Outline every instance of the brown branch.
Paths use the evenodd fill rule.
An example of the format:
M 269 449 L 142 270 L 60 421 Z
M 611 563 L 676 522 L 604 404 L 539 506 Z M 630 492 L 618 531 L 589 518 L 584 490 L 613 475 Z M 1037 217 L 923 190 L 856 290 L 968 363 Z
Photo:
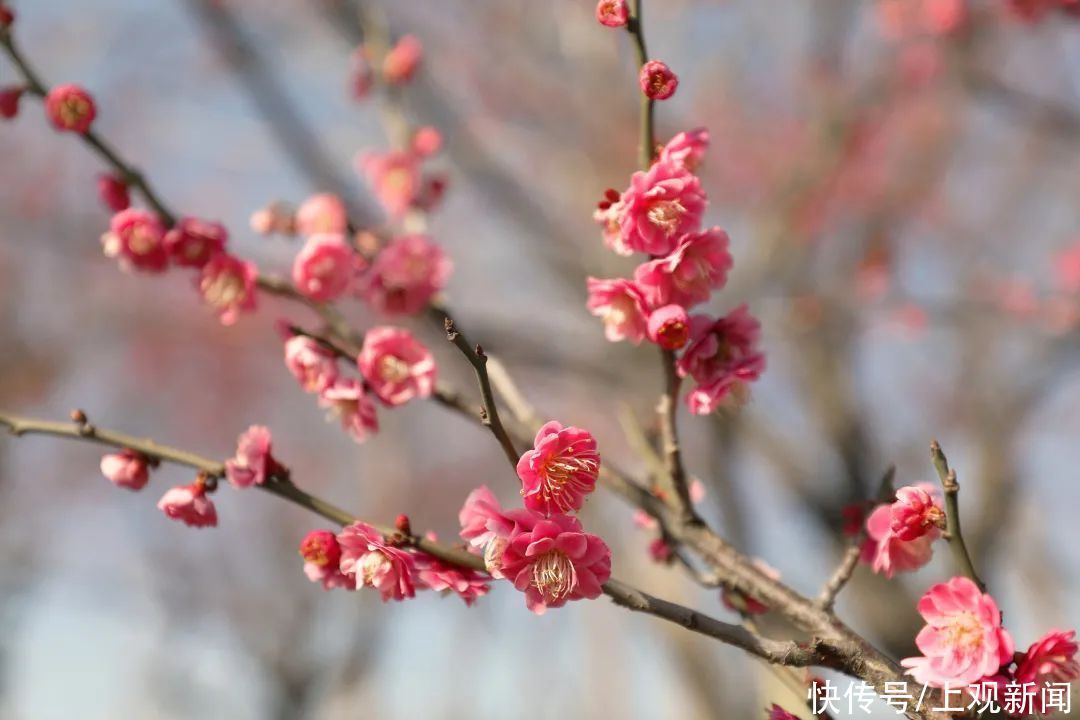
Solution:
M 951 469 L 939 443 L 935 440 L 931 443 L 930 452 L 932 461 L 943 487 L 946 518 L 946 537 L 958 566 L 984 593 L 987 587 L 977 573 L 963 537 L 960 523 L 958 498 L 959 486 L 955 470 Z
M 481 392 L 483 406 L 480 416 L 481 423 L 489 428 L 498 441 L 512 467 L 516 468 L 520 456 L 500 419 L 486 365 L 488 360 L 480 345 L 473 347 L 461 332 L 457 330 L 452 319 L 448 315 L 445 319 L 445 328 L 448 340 L 460 350 L 474 369 Z
M 659 618 L 742 649 L 773 663 L 791 666 L 828 665 L 831 660 L 826 644 L 816 641 L 808 645 L 766 639 L 740 626 L 723 622 L 686 607 L 655 597 L 612 578 L 603 587 L 603 591 L 619 606 Z M 218 477 L 224 474 L 224 463 L 144 438 L 139 438 L 112 430 L 99 429 L 87 423 L 43 421 L 0 412 L 0 423 L 16 436 L 35 434 L 81 440 L 118 449 L 129 448 L 152 458 L 194 468 Z M 307 509 L 339 525 L 348 525 L 358 521 L 352 514 L 299 488 L 285 476 L 275 475 L 259 488 Z M 460 567 L 485 571 L 483 558 L 461 549 L 448 546 L 417 536 L 404 536 L 398 529 L 367 523 L 386 537 Z

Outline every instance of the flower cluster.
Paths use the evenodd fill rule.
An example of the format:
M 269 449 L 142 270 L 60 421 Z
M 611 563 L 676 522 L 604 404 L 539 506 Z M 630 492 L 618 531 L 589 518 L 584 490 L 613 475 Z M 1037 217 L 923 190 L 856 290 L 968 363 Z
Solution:
M 956 577 L 930 588 L 918 602 L 918 610 L 928 624 L 916 636 L 916 645 L 923 655 L 904 659 L 902 663 L 917 682 L 931 687 L 1024 684 L 1035 687 L 1050 683 L 1067 683 L 1080 677 L 1080 666 L 1076 658 L 1078 648 L 1074 631 L 1051 630 L 1022 653 L 1015 653 L 1013 638 L 1003 626 L 1001 613 L 995 600 L 967 577 Z M 1043 715 L 1044 710 L 1036 697 L 1030 705 L 1030 714 Z
M 338 365 L 338 352 L 316 339 L 285 329 L 284 357 L 286 366 L 306 392 L 317 394 L 319 402 L 357 442 L 362 442 L 379 429 L 374 397 L 386 407 L 397 407 L 415 398 L 429 397 L 435 390 L 436 366 L 431 352 L 408 331 L 398 327 L 378 326 L 368 330 L 356 362 L 360 379 L 342 374 Z
M 676 363 L 679 376 L 694 378 L 696 386 L 685 399 L 693 414 L 709 414 L 725 403 L 743 400 L 748 383 L 757 379 L 765 368 L 765 357 L 759 349 L 760 326 L 743 305 L 718 319 L 704 314 L 691 314 L 691 309 L 709 300 L 713 292 L 723 288 L 732 265 L 728 235 L 718 227 L 702 228 L 702 218 L 708 201 L 694 170 L 706 151 L 710 137 L 704 128 L 678 134 L 662 148 L 649 170 L 635 173 L 626 192 L 607 191 L 594 216 L 607 246 L 619 255 L 647 254 L 650 259 L 638 266 L 631 279 L 587 279 L 589 311 L 603 320 L 608 341 L 628 340 L 636 345 L 646 339 L 669 351 L 682 351 Z
M 488 571 L 494 578 L 505 578 L 525 594 L 527 608 L 538 615 L 569 601 L 599 597 L 603 583 L 610 577 L 611 552 L 600 537 L 585 532 L 579 520 L 569 514 L 581 508 L 587 495 L 595 489 L 600 463 L 595 439 L 588 431 L 552 421 L 545 424 L 536 435 L 533 448 L 522 454 L 516 468 L 521 482 L 524 508 L 505 510 L 487 487 L 483 485 L 470 493 L 459 515 L 462 536 L 476 552 L 483 554 Z
M 415 596 L 417 590 L 429 589 L 444 594 L 454 593 L 469 606 L 490 590 L 489 576 L 471 569 L 452 565 L 403 543 L 403 537 L 386 537 L 372 526 L 356 521 L 336 535 L 328 530 L 316 530 L 308 533 L 300 544 L 300 554 L 304 560 L 304 572 L 312 582 L 321 583 L 326 590 L 340 587 L 350 590 L 370 587 L 379 591 L 384 602 L 390 600 L 401 601 Z

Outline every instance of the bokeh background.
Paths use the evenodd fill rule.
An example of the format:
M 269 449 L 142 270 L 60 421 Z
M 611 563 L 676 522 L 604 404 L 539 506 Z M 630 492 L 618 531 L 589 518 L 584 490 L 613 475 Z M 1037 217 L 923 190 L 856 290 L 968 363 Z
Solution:
M 747 407 L 711 418 L 681 417 L 689 469 L 708 489 L 702 510 L 741 548 L 775 566 L 798 590 L 815 594 L 843 549 L 840 508 L 872 495 L 889 463 L 901 484 L 933 480 L 927 444 L 938 437 L 961 475 L 964 528 L 1019 646 L 1051 627 L 1077 626 L 1080 590 L 1080 444 L 1080 278 L 1068 252 L 1080 239 L 1080 21 L 1055 12 L 1030 23 L 999 0 L 663 1 L 646 3 L 650 52 L 680 73 L 679 93 L 657 107 L 659 137 L 704 124 L 714 140 L 701 176 L 712 201 L 708 217 L 732 235 L 736 269 L 714 310 L 746 301 L 763 322 L 769 367 Z M 98 474 L 98 448 L 30 437 L 0 442 L 0 718 L 62 718 L 755 718 L 775 698 L 800 709 L 759 665 L 734 651 L 598 599 L 534 618 L 512 588 L 499 586 L 474 608 L 428 593 L 407 603 L 382 605 L 374 593 L 326 593 L 305 580 L 295 546 L 319 519 L 262 493 L 219 492 L 220 528 L 193 532 L 155 510 L 157 491 L 190 479 L 177 468 L 162 468 L 145 493 L 118 492 Z M 486 482 L 509 503 L 516 496 L 500 450 L 483 431 L 433 405 L 418 403 L 381 415 L 383 432 L 358 447 L 298 388 L 282 364 L 275 319 L 312 320 L 273 299 L 229 329 L 203 309 L 187 275 L 125 275 L 101 255 L 98 237 L 109 221 L 94 195 L 99 163 L 77 140 L 47 128 L 39 103 L 26 99 L 20 117 L 0 129 L 0 407 L 60 419 L 79 406 L 96 422 L 224 458 L 249 423 L 266 423 L 298 482 L 375 521 L 408 511 L 415 526 L 454 536 L 457 510 L 469 489 Z M 377 3 L 394 34 L 413 33 L 426 45 L 424 72 L 403 99 L 410 119 L 442 129 L 450 191 L 429 228 L 456 261 L 447 297 L 469 335 L 502 358 L 546 416 L 592 429 L 604 455 L 643 473 L 625 426 L 651 433 L 661 378 L 655 352 L 608 342 L 584 308 L 584 277 L 628 274 L 633 263 L 605 251 L 590 216 L 605 187 L 623 188 L 635 164 L 637 90 L 627 37 L 596 24 L 591 0 L 397 0 Z M 227 223 L 233 248 L 270 272 L 286 272 L 297 245 L 248 231 L 249 213 L 275 199 L 298 202 L 315 190 L 338 190 L 379 218 L 352 166 L 357 151 L 387 147 L 378 98 L 357 104 L 348 95 L 350 56 L 361 32 L 349 0 L 16 1 L 18 39 L 48 81 L 84 83 L 100 104 L 97 128 L 147 174 L 171 208 Z M 920 572 L 887 583 L 861 569 L 838 605 L 844 617 L 897 656 L 913 655 L 917 596 L 951 573 L 946 552 Z M 655 593 L 730 619 L 718 595 L 647 559 L 648 540 L 619 499 L 600 493 L 588 505 L 584 522 L 613 545 L 615 574 Z M 435 350 L 443 375 L 473 393 L 464 360 L 419 319 L 411 325 Z M 379 320 L 357 304 L 347 311 L 360 327 Z M 0 61 L 0 85 L 15 81 L 7 61 Z

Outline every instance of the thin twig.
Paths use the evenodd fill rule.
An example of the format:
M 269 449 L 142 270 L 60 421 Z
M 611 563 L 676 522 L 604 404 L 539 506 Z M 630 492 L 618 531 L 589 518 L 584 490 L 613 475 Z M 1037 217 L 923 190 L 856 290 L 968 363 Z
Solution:
M 865 535 L 865 524 L 860 529 L 845 552 L 839 564 L 827 581 L 817 600 L 818 607 L 831 612 L 838 595 L 851 579 L 858 564 L 861 554 L 861 548 Z M 895 475 L 895 466 L 889 466 L 883 476 L 877 497 L 878 502 L 887 502 L 893 495 L 893 482 Z
M 931 443 L 930 452 L 932 461 L 943 487 L 946 518 L 946 537 L 953 552 L 955 561 L 963 573 L 967 575 L 983 592 L 987 586 L 979 577 L 963 537 L 960 522 L 958 497 L 959 487 L 955 470 L 950 468 L 946 457 L 939 443 L 935 440 Z
M 483 407 L 480 417 L 481 422 L 490 429 L 498 441 L 512 467 L 516 467 L 520 456 L 500 419 L 487 369 L 487 358 L 481 346 L 470 346 L 468 339 L 456 328 L 452 319 L 445 317 L 445 328 L 448 340 L 458 347 L 474 369 L 481 392 Z

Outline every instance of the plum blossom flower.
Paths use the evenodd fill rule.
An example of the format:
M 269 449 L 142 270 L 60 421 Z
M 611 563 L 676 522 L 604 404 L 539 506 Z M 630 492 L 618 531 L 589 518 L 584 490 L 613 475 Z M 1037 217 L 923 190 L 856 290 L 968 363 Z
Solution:
M 633 173 L 630 186 L 620 198 L 619 230 L 621 235 L 620 244 L 635 251 L 657 256 L 672 253 L 682 235 L 697 230 L 707 201 L 698 178 L 685 169 L 670 162 L 657 162 L 647 171 Z
M 710 135 L 707 128 L 702 127 L 678 133 L 661 149 L 658 160 L 669 163 L 677 167 L 681 167 L 691 172 L 695 170 L 703 158 L 710 142 Z
M 733 263 L 728 247 L 729 239 L 726 233 L 717 226 L 704 231 L 687 234 L 681 238 L 677 247 L 670 255 L 644 263 L 637 268 L 634 275 L 635 282 L 653 306 L 676 304 L 688 307 L 707 301 L 712 291 L 722 288 Z
M 378 589 L 384 602 L 392 599 L 398 601 L 415 596 L 414 575 L 416 562 L 410 553 L 388 544 L 380 533 L 365 523 L 357 522 L 344 528 L 337 538 L 341 550 L 340 571 L 350 577 L 356 589 L 366 586 Z
M 908 542 L 920 538 L 935 528 L 942 530 L 945 525 L 945 515 L 940 500 L 925 487 L 907 486 L 896 491 L 897 500 L 890 507 L 890 529 L 900 541 Z
M 391 217 L 402 218 L 416 203 L 423 189 L 419 159 L 413 152 L 392 151 L 385 153 L 370 152 L 359 154 L 356 163 L 357 167 L 364 176 L 382 206 Z
M 310 197 L 302 203 L 295 213 L 295 221 L 296 231 L 304 237 L 321 234 L 340 235 L 345 233 L 348 225 L 345 206 L 340 197 L 331 193 L 320 193 Z
M 639 85 L 643 93 L 652 100 L 664 100 L 670 98 L 676 91 L 679 81 L 675 73 L 662 61 L 650 60 L 641 67 L 639 74 Z
M 342 426 L 353 438 L 357 442 L 363 442 L 371 435 L 377 433 L 379 427 L 376 408 L 362 384 L 353 378 L 339 378 L 320 391 L 319 404 L 331 410 L 331 414 L 339 420 Z
M 335 382 L 338 376 L 338 368 L 335 354 L 314 339 L 300 335 L 294 335 L 284 342 L 284 357 L 286 366 L 306 392 L 320 392 Z
M 582 506 L 586 496 L 595 489 L 600 463 L 596 440 L 587 430 L 575 427 L 565 427 L 557 421 L 549 421 L 540 428 L 534 439 L 534 448 L 522 454 L 517 464 L 517 473 L 522 482 L 523 503 L 529 509 L 542 514 L 567 513 L 579 510 Z
M 619 192 L 609 188 L 605 193 L 604 199 L 599 202 L 593 214 L 594 221 L 601 226 L 601 233 L 604 244 L 618 255 L 629 256 L 634 253 L 634 249 L 623 242 L 623 237 L 620 226 L 620 220 L 624 206 Z
M 596 8 L 595 14 L 598 21 L 604 26 L 614 28 L 626 26 L 629 18 L 629 10 L 626 0 L 600 0 Z
M 659 564 L 665 564 L 670 562 L 674 556 L 674 552 L 672 547 L 663 536 L 659 536 L 650 541 L 647 550 L 651 560 Z
M 917 609 L 928 624 L 916 635 L 916 645 L 924 656 L 905 658 L 901 662 L 918 683 L 932 687 L 965 686 L 976 682 L 981 678 L 993 675 L 1013 657 L 1014 645 L 1011 636 L 1001 625 L 1001 614 L 995 601 L 989 594 L 982 593 L 974 582 L 965 577 L 954 577 L 948 581 L 931 587 L 918 603 Z
M 216 311 L 222 324 L 231 325 L 235 323 L 241 312 L 252 311 L 256 308 L 256 281 L 258 273 L 254 264 L 224 253 L 219 253 L 213 257 L 203 266 L 198 283 L 198 288 L 205 302 Z
M 483 547 L 500 535 L 508 535 L 511 524 L 506 518 L 504 510 L 493 492 L 486 486 L 482 485 L 471 491 L 459 513 L 459 522 L 461 526 L 460 536 L 474 547 Z
M 191 217 L 186 217 L 179 220 L 177 224 L 166 233 L 164 242 L 170 257 L 178 265 L 196 268 L 202 268 L 216 255 L 223 252 L 228 238 L 228 233 L 224 226 L 217 222 L 206 221 Z
M 541 518 L 529 529 L 516 525 L 501 555 L 501 573 L 514 584 L 515 588 L 525 593 L 527 607 L 536 614 L 543 614 L 547 609 L 561 607 L 568 601 L 595 598 L 602 593 L 601 587 L 610 577 L 611 551 L 602 539 L 595 535 L 585 533 L 577 519 L 567 515 L 553 515 L 548 518 Z
M 359 295 L 377 310 L 389 315 L 402 314 L 411 315 L 422 311 L 437 293 L 444 289 L 452 269 L 452 264 L 440 247 L 424 235 L 403 235 L 394 239 L 379 253 L 362 279 L 359 288 Z
M 92 97 L 83 87 L 73 84 L 57 85 L 49 91 L 45 98 L 45 109 L 48 118 L 57 130 L 82 134 L 87 132 L 96 116 L 96 107 Z
M 20 99 L 25 91 L 24 86 L 7 86 L 0 89 L 0 118 L 8 119 L 12 119 L 16 117 L 18 113 Z
M 941 532 L 937 525 L 926 526 L 923 533 L 910 540 L 902 540 L 893 529 L 894 503 L 886 503 L 875 508 L 866 519 L 867 536 L 862 545 L 861 561 L 871 565 L 874 572 L 881 573 L 890 578 L 897 572 L 904 572 L 917 570 L 929 562 L 933 553 L 932 542 L 940 537 Z M 914 487 L 930 496 L 932 504 L 940 509 L 940 502 L 934 495 L 934 487 L 927 483 Z M 905 521 L 912 517 L 910 508 L 902 508 L 895 511 Z
M 117 258 L 123 268 L 155 273 L 163 272 L 166 268 L 169 260 L 164 241 L 165 229 L 157 215 L 145 210 L 130 208 L 113 215 L 108 232 L 101 237 L 105 256 Z
M 647 328 L 647 333 L 650 340 L 666 350 L 679 350 L 689 341 L 690 331 L 689 315 L 683 305 L 671 304 L 656 309 L 649 316 Z
M 128 209 L 130 205 L 130 198 L 127 185 L 121 178 L 113 174 L 103 173 L 98 175 L 97 182 L 98 195 L 103 204 L 114 213 Z
M 275 201 L 265 207 L 255 211 L 250 217 L 249 224 L 252 230 L 261 235 L 279 234 L 287 236 L 296 235 L 296 225 L 295 216 L 290 207 L 279 201 Z
M 443 141 L 442 135 L 437 128 L 430 126 L 425 126 L 416 130 L 413 134 L 411 141 L 411 147 L 416 156 L 423 158 L 429 157 L 438 153 L 442 147 Z
M 335 300 L 346 292 L 355 274 L 354 253 L 341 234 L 316 234 L 310 236 L 294 260 L 292 272 L 293 279 L 298 291 L 308 298 L 317 302 L 327 302 Z
M 414 398 L 425 398 L 433 393 L 436 377 L 436 366 L 430 351 L 407 330 L 395 327 L 379 326 L 370 329 L 366 334 L 357 362 L 361 373 L 374 393 L 387 406 L 399 406 Z
M 103 475 L 115 485 L 132 490 L 139 490 L 146 486 L 149 479 L 149 466 L 148 459 L 143 454 L 131 449 L 124 449 L 118 452 L 106 454 L 102 457 L 100 468 Z
M 311 582 L 321 582 L 325 590 L 341 587 L 351 590 L 356 590 L 355 583 L 347 576 L 340 571 L 341 548 L 334 533 L 327 530 L 313 530 L 306 535 L 299 545 L 299 553 L 304 560 L 304 572 Z
M 462 527 L 460 535 L 475 550 L 483 554 L 487 571 L 497 580 L 504 577 L 501 571 L 502 557 L 511 535 L 517 530 L 529 530 L 543 517 L 524 508 L 504 510 L 490 489 L 485 486 L 481 486 L 471 491 L 459 513 L 459 521 Z
M 167 517 L 182 522 L 191 527 L 215 527 L 217 523 L 217 516 L 216 509 L 211 499 L 206 496 L 206 487 L 205 480 L 200 476 L 195 482 L 189 485 L 175 487 L 167 491 L 159 501 L 157 507 L 164 512 Z
M 473 605 L 476 600 L 490 592 L 490 576 L 474 570 L 451 565 L 425 552 L 417 551 L 414 554 L 416 570 L 415 577 L 418 584 L 437 592 L 446 594 L 452 592 L 462 599 L 468 607 Z M 434 541 L 438 540 L 434 533 L 427 533 L 428 539 Z
M 587 281 L 588 294 L 587 307 L 592 315 L 602 318 L 605 328 L 605 336 L 609 341 L 616 342 L 624 339 L 638 345 L 647 334 L 649 306 L 641 289 L 634 282 L 624 279 L 601 279 L 589 277 Z
M 1045 683 L 1068 683 L 1080 677 L 1080 665 L 1077 661 L 1078 645 L 1076 641 L 1076 632 L 1052 630 L 1030 646 L 1026 652 L 1019 656 L 1015 676 L 1016 681 L 1021 684 L 1030 683 L 1041 686 Z
M 382 66 L 382 74 L 385 81 L 391 84 L 403 84 L 411 80 L 417 72 L 423 57 L 423 47 L 419 39 L 412 35 L 403 35 L 385 57 Z
M 272 455 L 272 435 L 267 427 L 259 425 L 253 425 L 239 436 L 236 455 L 225 462 L 227 480 L 235 487 L 244 488 L 263 484 L 270 476 L 286 470 Z
M 783 709 L 782 707 L 777 704 L 773 704 L 769 710 L 768 708 L 769 715 L 768 716 L 768 720 L 799 720 L 799 718 Z
M 746 305 L 741 305 L 729 314 L 715 320 L 700 315 L 691 317 L 691 340 L 676 364 L 680 376 L 692 376 L 699 385 L 686 397 L 690 411 L 696 414 L 709 414 L 731 395 L 738 401 L 747 383 L 757 379 L 765 367 L 765 357 L 757 348 L 760 335 L 760 324 L 749 313 Z

